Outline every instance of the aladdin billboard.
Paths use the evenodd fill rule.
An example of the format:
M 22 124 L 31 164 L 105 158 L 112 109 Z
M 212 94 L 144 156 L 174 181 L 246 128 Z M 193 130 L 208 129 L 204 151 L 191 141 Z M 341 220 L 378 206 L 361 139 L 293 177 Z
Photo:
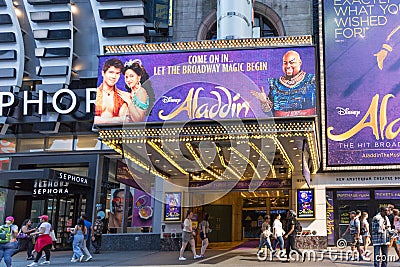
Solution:
M 385 1 L 365 1 L 332 0 L 323 2 L 324 28 L 325 39 L 324 50 L 326 129 L 326 140 L 327 144 L 326 159 L 327 167 L 344 166 L 400 164 L 400 122 L 400 98 L 398 94 L 400 90 L 398 75 L 400 67 L 400 31 L 399 0 Z
M 96 98 L 95 125 L 148 123 L 185 122 L 193 120 L 206 121 L 214 120 L 218 121 L 225 120 L 252 119 L 280 117 L 316 116 L 315 50 L 314 46 L 297 46 L 297 47 L 202 51 L 136 54 L 110 55 L 100 57 L 98 73 L 99 77 Z

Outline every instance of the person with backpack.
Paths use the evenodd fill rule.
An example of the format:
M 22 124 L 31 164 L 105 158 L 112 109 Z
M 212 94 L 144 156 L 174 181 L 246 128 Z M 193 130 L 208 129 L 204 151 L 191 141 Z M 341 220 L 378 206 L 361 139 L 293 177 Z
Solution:
M 99 254 L 101 249 L 101 241 L 104 228 L 104 224 L 100 216 L 97 216 L 97 217 L 93 225 L 93 237 L 92 239 L 93 243 L 92 243 L 95 250 L 94 254 Z
M 287 214 L 286 223 L 286 234 L 282 237 L 287 240 L 286 241 L 286 252 L 287 260 L 285 261 L 290 261 L 291 257 L 291 251 L 294 251 L 300 255 L 303 262 L 305 261 L 305 257 L 304 256 L 296 247 L 296 242 L 295 237 L 296 239 L 297 231 L 302 226 L 300 225 L 299 227 L 299 223 L 296 218 L 297 216 L 296 212 L 294 210 L 290 210 Z
M 5 220 L 5 224 L 1 226 L 0 227 L 0 263 L 4 257 L 4 261 L 7 267 L 11 267 L 12 263 L 12 257 L 18 249 L 18 243 L 16 239 L 16 238 L 18 234 L 18 226 L 13 224 L 15 219 L 11 216 L 7 216 Z

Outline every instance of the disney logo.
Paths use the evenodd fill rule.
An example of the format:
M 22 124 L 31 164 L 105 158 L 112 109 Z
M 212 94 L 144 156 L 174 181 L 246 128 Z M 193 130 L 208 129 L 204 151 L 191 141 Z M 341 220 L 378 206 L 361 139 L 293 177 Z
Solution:
M 162 102 L 165 103 L 174 103 L 179 104 L 181 101 L 181 99 L 175 99 L 171 97 L 163 96 Z
M 336 107 L 336 110 L 338 110 L 338 114 L 341 116 L 348 115 L 353 115 L 357 118 L 360 113 L 360 111 L 354 110 L 350 110 L 350 108 L 348 108 Z

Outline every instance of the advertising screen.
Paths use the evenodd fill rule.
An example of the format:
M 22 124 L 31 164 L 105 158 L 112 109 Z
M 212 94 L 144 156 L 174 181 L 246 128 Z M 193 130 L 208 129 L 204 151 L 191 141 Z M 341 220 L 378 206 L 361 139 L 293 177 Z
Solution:
M 102 56 L 99 61 L 98 82 L 94 125 L 153 122 L 157 123 L 172 122 L 186 122 L 192 120 L 201 121 L 251 119 L 275 117 L 314 116 L 316 112 L 315 51 L 314 46 L 298 46 L 300 47 L 268 48 L 181 52 Z
M 324 49 L 325 61 L 324 66 L 325 74 L 326 114 L 327 166 L 369 165 L 400 164 L 399 111 L 399 81 L 397 77 L 400 66 L 399 62 L 400 54 L 400 31 L 399 0 L 387 1 L 364 1 L 330 0 L 323 1 L 324 29 Z
M 166 222 L 180 222 L 182 219 L 182 193 L 178 192 L 167 192 L 169 193 L 165 193 L 164 206 L 164 213 L 163 220 Z
M 297 192 L 297 217 L 300 219 L 310 219 L 315 218 L 315 200 L 314 189 L 298 189 Z

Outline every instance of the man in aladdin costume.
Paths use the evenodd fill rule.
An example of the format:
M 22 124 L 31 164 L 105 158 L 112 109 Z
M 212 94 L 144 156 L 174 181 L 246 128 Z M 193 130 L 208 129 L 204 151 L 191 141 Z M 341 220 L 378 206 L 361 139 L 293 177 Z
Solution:
M 268 98 L 262 86 L 261 88 L 261 93 L 253 90 L 250 92 L 260 101 L 263 112 L 267 113 L 272 110 L 275 117 L 302 116 L 316 115 L 316 110 L 315 106 L 316 98 L 315 94 L 316 90 L 315 75 L 307 73 L 301 69 L 302 62 L 298 52 L 292 50 L 285 53 L 283 57 L 282 68 L 284 75 L 278 78 L 268 78 L 269 90 Z
M 95 117 L 94 122 L 95 124 L 110 123 L 120 123 L 124 121 L 126 116 L 122 110 L 121 112 L 121 107 L 125 102 L 120 96 L 118 92 L 121 91 L 115 86 L 120 77 L 121 72 L 124 66 L 121 60 L 114 58 L 110 58 L 103 64 L 102 71 L 103 81 L 97 89 L 96 96 L 96 100 Z

